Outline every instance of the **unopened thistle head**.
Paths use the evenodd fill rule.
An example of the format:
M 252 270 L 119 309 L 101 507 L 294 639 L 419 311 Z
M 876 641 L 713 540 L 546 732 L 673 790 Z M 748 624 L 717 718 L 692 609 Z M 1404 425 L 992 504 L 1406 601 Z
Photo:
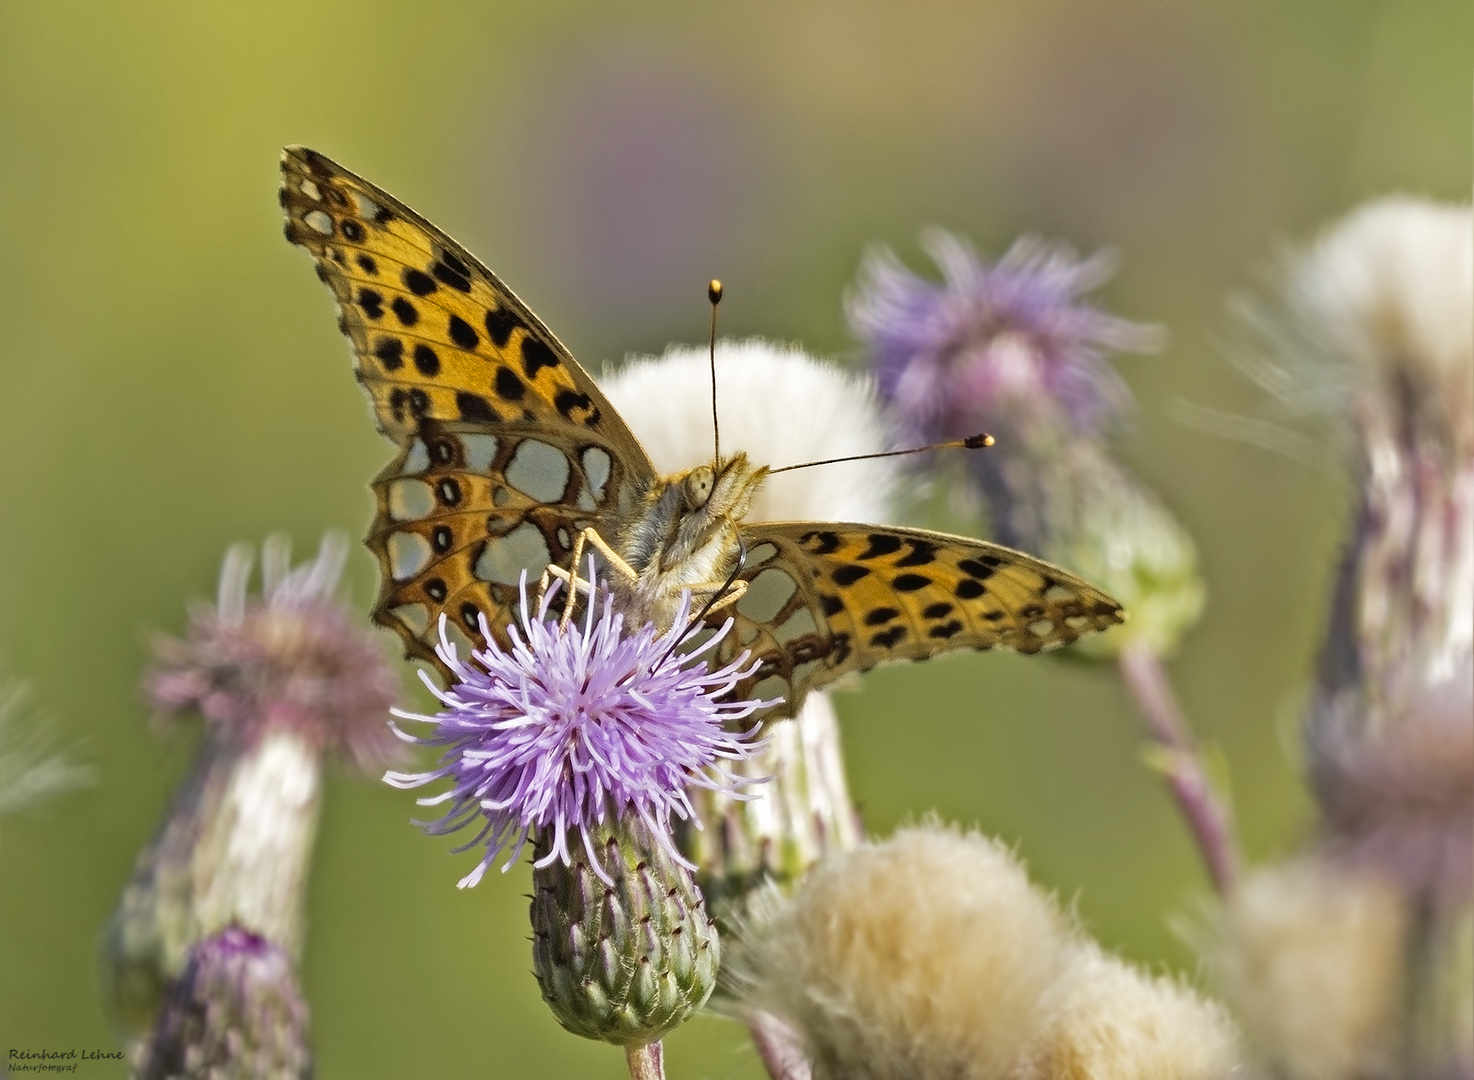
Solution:
M 237 927 L 230 927 L 193 945 L 186 968 L 170 988 L 134 1075 L 144 1080 L 307 1080 L 313 1073 L 308 1037 L 308 1010 L 287 952 L 265 938 Z
M 944 233 L 932 233 L 925 244 L 944 274 L 940 283 L 917 276 L 885 250 L 871 256 L 847 308 L 852 329 L 865 346 L 882 394 L 910 438 L 928 444 L 987 430 L 998 438 L 994 449 L 962 457 L 971 486 L 986 507 L 997 540 L 1069 567 L 1117 596 L 1132 616 L 1128 625 L 1084 643 L 1085 651 L 1109 653 L 1129 641 L 1142 642 L 1156 652 L 1171 651 L 1202 608 L 1203 592 L 1192 541 L 1156 495 L 1118 462 L 1104 438 L 1131 405 L 1128 390 L 1108 361 L 1110 352 L 1155 350 L 1161 337 L 1156 329 L 1119 319 L 1094 306 L 1085 295 L 1108 279 L 1113 261 L 1104 253 L 1081 260 L 1068 248 L 1022 239 L 997 262 L 982 261 L 968 242 Z
M 635 815 L 677 863 L 688 866 L 669 838 L 672 818 L 689 818 L 693 811 L 686 785 L 727 788 L 750 781 L 727 774 L 716 763 L 754 754 L 756 726 L 738 735 L 729 730 L 769 702 L 721 701 L 743 675 L 746 656 L 712 671 L 703 659 L 727 629 L 685 654 L 699 630 L 690 626 L 690 597 L 684 599 L 672 629 L 662 634 L 648 624 L 629 631 L 608 597 L 590 599 L 583 619 L 564 630 L 548 620 L 556 587 L 529 613 L 524 575 L 522 625 L 512 627 L 513 647 L 505 652 L 493 644 L 463 660 L 444 635 L 436 652 L 458 680 L 448 691 L 430 687 L 446 708 L 433 717 L 397 712 L 403 718 L 435 725 L 434 733 L 422 738 L 400 735 L 409 742 L 444 749 L 436 768 L 420 773 L 389 772 L 384 780 L 405 789 L 448 779 L 452 785 L 446 792 L 420 800 L 421 805 L 450 804 L 442 819 L 420 823 L 430 835 L 443 835 L 479 821 L 479 833 L 463 848 L 484 847 L 482 861 L 458 884 L 474 886 L 500 854 L 511 848 L 504 869 L 513 863 L 531 833 L 538 836 L 546 848 L 537 865 L 570 861 L 572 847 L 581 845 L 597 869 L 601 864 L 590 837 L 607 816 Z

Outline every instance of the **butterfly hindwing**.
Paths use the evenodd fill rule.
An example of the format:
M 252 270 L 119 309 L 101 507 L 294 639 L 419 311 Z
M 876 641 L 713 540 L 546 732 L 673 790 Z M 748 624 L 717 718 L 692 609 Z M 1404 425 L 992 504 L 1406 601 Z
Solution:
M 628 510 L 619 493 L 630 491 L 624 463 L 591 433 L 571 443 L 554 433 L 507 430 L 494 434 L 481 426 L 425 421 L 419 433 L 373 483 L 378 508 L 366 542 L 380 562 L 381 586 L 373 617 L 401 635 L 411 656 L 438 663 L 433 651 L 443 613 L 453 642 L 481 646 L 480 620 L 483 615 L 494 639 L 505 649 L 510 644 L 507 627 L 520 607 L 519 579 L 524 570 L 533 590 L 548 563 L 567 567 L 578 530 L 591 527 L 608 533 Z
M 807 691 L 890 660 L 923 659 L 946 651 L 1001 647 L 1028 654 L 1070 643 L 1085 633 L 1122 622 L 1123 614 L 1117 602 L 1076 576 L 1026 554 L 985 542 L 923 530 L 841 523 L 791 522 L 750 524 L 741 530 L 748 554 L 742 576 L 749 586 L 734 608 L 734 632 L 721 646 L 725 658 L 747 649 L 760 666 L 737 690 L 738 697 L 786 698 L 778 712 L 796 712 Z M 711 621 L 719 622 L 728 612 L 718 612 Z

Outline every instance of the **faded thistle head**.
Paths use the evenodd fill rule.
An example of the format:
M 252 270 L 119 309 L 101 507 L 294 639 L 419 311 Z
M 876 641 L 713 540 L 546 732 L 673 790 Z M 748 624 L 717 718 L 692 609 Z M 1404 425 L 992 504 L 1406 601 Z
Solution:
M 385 721 L 399 691 L 399 681 L 373 637 L 334 596 L 346 556 L 346 543 L 339 533 L 325 535 L 316 560 L 291 568 L 288 541 L 279 535 L 267 539 L 262 551 L 262 589 L 259 596 L 247 592 L 253 554 L 247 545 L 234 546 L 225 557 L 216 604 L 193 611 L 186 637 L 156 642 L 156 663 L 145 679 L 146 696 L 163 717 L 195 710 L 225 740 L 247 745 L 269 731 L 290 731 L 318 751 L 338 751 L 366 770 L 374 770 L 395 759 L 398 747 Z

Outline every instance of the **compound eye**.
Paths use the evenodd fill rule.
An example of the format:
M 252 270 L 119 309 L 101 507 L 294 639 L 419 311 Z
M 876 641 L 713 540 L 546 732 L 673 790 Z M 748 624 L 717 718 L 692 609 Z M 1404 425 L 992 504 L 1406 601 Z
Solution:
M 692 470 L 684 480 L 685 500 L 690 509 L 698 509 L 706 505 L 712 493 L 714 480 L 713 473 L 709 467 L 702 466 Z

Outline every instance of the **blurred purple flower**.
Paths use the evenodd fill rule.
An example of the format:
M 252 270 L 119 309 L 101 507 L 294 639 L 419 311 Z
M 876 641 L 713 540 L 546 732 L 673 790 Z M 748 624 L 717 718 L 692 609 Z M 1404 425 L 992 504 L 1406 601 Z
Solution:
M 483 816 L 480 832 L 458 851 L 484 844 L 485 857 L 458 885 L 474 887 L 501 852 L 514 844 L 503 870 L 515 861 L 532 830 L 543 833 L 549 851 L 536 865 L 570 861 L 568 832 L 578 829 L 592 865 L 605 875 L 587 836 L 609 814 L 636 813 L 670 857 L 692 870 L 671 839 L 671 817 L 696 820 L 686 785 L 728 790 L 753 781 L 721 771 L 714 762 L 753 756 L 764 744 L 752 741 L 757 725 L 738 735 L 725 728 L 773 702 L 719 701 L 743 676 L 747 654 L 713 672 L 700 657 L 730 631 L 731 623 L 688 653 L 681 652 L 703 629 L 690 625 L 690 596 L 685 597 L 671 629 L 662 635 L 649 623 L 625 637 L 623 620 L 606 594 L 597 620 L 598 602 L 589 602 L 583 624 L 562 630 L 546 621 L 556 586 L 547 593 L 530 619 L 524 573 L 522 630 L 512 626 L 513 648 L 505 653 L 493 644 L 463 663 L 443 632 L 437 653 L 458 679 L 444 692 L 425 682 L 447 708 L 432 718 L 395 710 L 399 717 L 436 724 L 436 732 L 422 739 L 400 733 L 400 737 L 417 745 L 447 747 L 435 769 L 420 773 L 388 772 L 383 779 L 399 788 L 419 787 L 448 776 L 454 785 L 442 794 L 419 800 L 421 806 L 452 802 L 442 819 L 418 823 L 431 835 L 445 835 Z
M 282 537 L 269 538 L 263 548 L 262 596 L 247 595 L 252 558 L 249 546 L 233 546 L 224 562 L 216 605 L 193 610 L 185 639 L 162 639 L 155 644 L 157 662 L 144 681 L 144 693 L 160 715 L 169 716 L 193 710 L 230 741 L 249 743 L 268 730 L 291 729 L 316 750 L 341 750 L 365 771 L 375 771 L 397 758 L 399 750 L 385 721 L 401 685 L 375 640 L 334 596 L 346 555 L 346 542 L 339 533 L 326 535 L 315 560 L 291 569 L 288 542 Z
M 1110 277 L 1114 260 L 1107 251 L 1080 260 L 1068 247 L 1026 237 L 1019 240 L 995 263 L 984 262 L 968 241 L 940 230 L 923 235 L 923 245 L 944 275 L 941 284 L 913 274 L 887 249 L 872 253 L 863 268 L 860 289 L 847 300 L 849 324 L 869 349 L 880 390 L 918 440 L 942 440 L 1039 419 L 1039 410 L 1057 410 L 1058 419 L 1079 433 L 1096 433 L 1130 401 L 1123 383 L 1104 358 L 1109 350 L 1148 351 L 1159 345 L 1158 330 L 1109 315 L 1082 298 Z
M 269 939 L 233 925 L 191 947 L 185 972 L 169 986 L 160 1015 L 134 1075 L 145 1080 L 172 1080 L 183 1077 L 268 1077 L 274 1080 L 296 1080 L 312 1076 L 312 1056 L 307 1042 L 309 1013 L 288 953 Z

